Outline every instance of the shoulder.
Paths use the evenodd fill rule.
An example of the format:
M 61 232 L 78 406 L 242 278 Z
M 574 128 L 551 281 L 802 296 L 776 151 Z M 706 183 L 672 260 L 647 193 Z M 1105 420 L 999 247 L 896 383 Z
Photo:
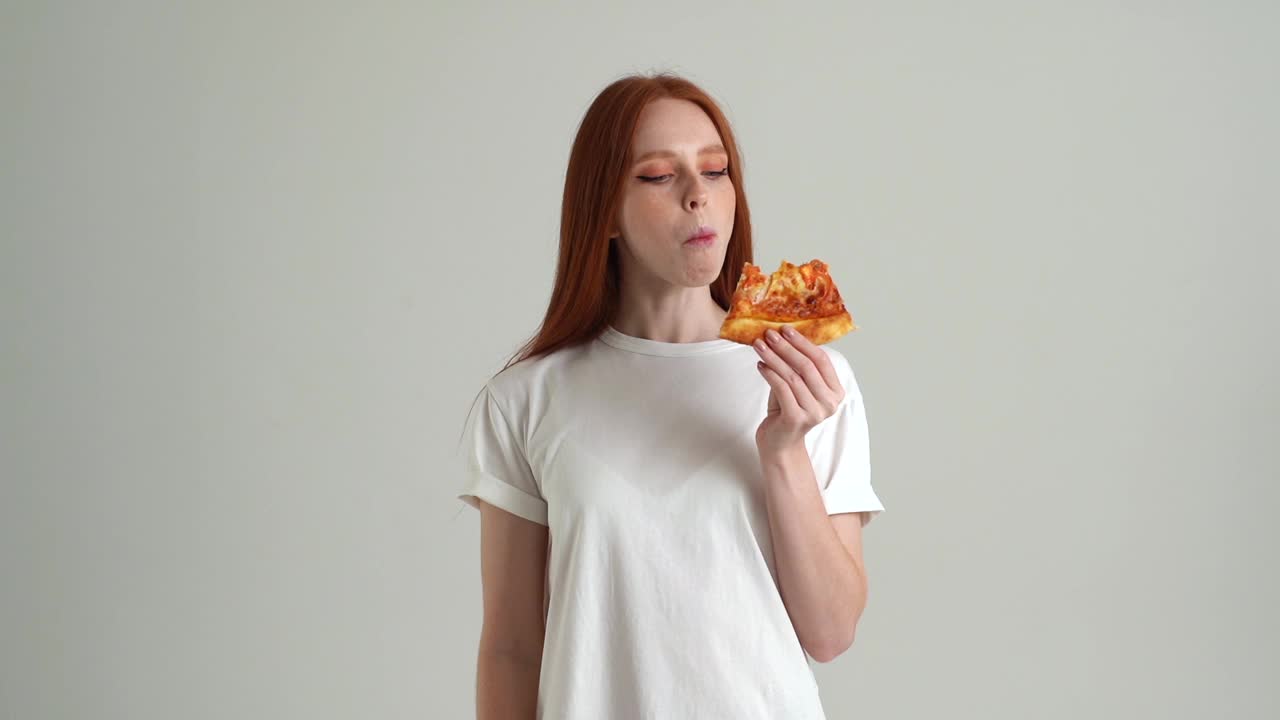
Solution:
M 579 346 L 560 349 L 550 353 L 521 360 L 498 372 L 486 381 L 484 389 L 501 407 L 516 409 L 526 407 L 558 382 L 557 378 L 565 374 L 583 349 Z

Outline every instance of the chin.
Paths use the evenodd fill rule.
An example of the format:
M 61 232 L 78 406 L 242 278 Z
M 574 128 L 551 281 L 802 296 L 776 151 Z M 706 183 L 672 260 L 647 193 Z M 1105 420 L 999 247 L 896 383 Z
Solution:
M 720 275 L 720 263 L 713 268 L 709 267 L 690 267 L 685 276 L 686 283 L 682 283 L 688 287 L 700 287 L 707 286 L 714 282 Z

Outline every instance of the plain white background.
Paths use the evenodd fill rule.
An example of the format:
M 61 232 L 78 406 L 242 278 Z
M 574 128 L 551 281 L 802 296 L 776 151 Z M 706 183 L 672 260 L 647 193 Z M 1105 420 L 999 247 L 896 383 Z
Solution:
M 552 285 L 563 174 L 574 129 L 594 94 L 622 73 L 680 71 L 719 98 L 739 135 L 761 266 L 826 259 L 861 330 L 835 342 L 857 371 L 870 417 L 874 482 L 887 508 L 864 538 L 871 596 L 852 651 L 817 670 L 829 718 L 1266 718 L 1279 716 L 1275 573 L 1280 349 L 1276 294 L 1280 147 L 1275 4 L 1260 2 L 982 2 L 726 3 L 8 3 L 0 20 L 1 139 L 0 249 L 0 718 L 470 718 L 480 610 L 478 515 L 457 501 L 456 439 L 475 391 L 538 326 Z

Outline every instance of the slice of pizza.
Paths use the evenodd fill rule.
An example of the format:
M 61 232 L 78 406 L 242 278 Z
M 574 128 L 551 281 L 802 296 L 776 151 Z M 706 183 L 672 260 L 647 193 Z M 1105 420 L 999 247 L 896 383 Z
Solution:
M 857 328 L 846 308 L 824 262 L 814 259 L 802 265 L 794 265 L 784 260 L 777 271 L 766 277 L 756 265 L 746 262 L 730 302 L 729 312 L 720 330 L 719 337 L 748 345 L 762 337 L 767 329 L 790 325 L 815 344 L 827 343 Z

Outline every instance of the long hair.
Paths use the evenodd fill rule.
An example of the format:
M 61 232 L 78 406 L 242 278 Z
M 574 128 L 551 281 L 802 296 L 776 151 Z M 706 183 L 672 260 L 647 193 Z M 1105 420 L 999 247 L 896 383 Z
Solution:
M 743 181 L 741 157 L 733 130 L 716 102 L 705 91 L 687 79 L 666 71 L 650 75 L 632 74 L 616 80 L 603 89 L 588 108 L 578 128 L 569 157 L 561 208 L 559 252 L 553 288 L 544 318 L 537 332 L 511 357 L 495 377 L 519 362 L 596 338 L 617 315 L 620 299 L 620 270 L 617 251 L 609 237 L 609 229 L 614 225 L 632 161 L 632 140 L 642 110 L 653 100 L 667 98 L 688 100 L 700 106 L 715 126 L 728 156 L 728 172 L 736 198 L 735 217 L 720 275 L 710 285 L 711 296 L 726 312 L 744 263 L 753 259 L 750 217 Z

